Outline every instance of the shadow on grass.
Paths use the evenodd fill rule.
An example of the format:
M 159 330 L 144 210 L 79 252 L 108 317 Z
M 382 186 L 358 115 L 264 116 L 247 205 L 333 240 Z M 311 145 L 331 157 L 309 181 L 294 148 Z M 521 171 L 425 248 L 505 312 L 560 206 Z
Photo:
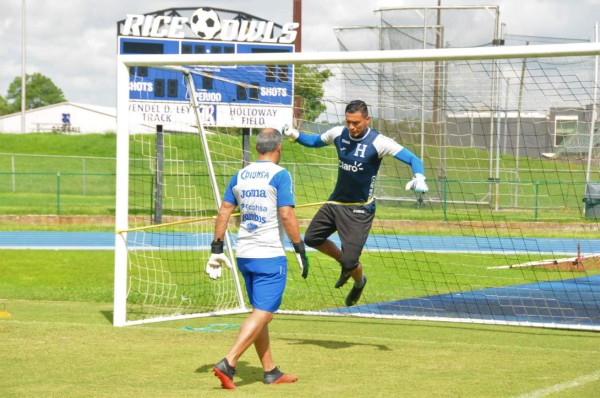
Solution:
M 263 383 L 263 371 L 262 367 L 254 366 L 249 365 L 249 363 L 245 361 L 238 361 L 235 375 L 234 382 L 237 387 L 258 383 Z M 202 374 L 207 373 L 212 373 L 212 369 L 215 364 L 209 364 L 198 367 L 195 372 L 196 373 Z M 215 376 L 215 385 L 220 389 L 220 382 Z
M 100 311 L 101 314 L 105 317 L 107 321 L 111 324 L 113 323 L 113 311 Z
M 388 346 L 380 344 L 373 344 L 357 342 L 351 342 L 339 341 L 327 340 L 305 339 L 294 339 L 278 338 L 278 340 L 284 340 L 296 345 L 312 345 L 323 348 L 330 349 L 341 349 L 353 347 L 357 346 L 374 347 L 382 351 L 392 351 Z

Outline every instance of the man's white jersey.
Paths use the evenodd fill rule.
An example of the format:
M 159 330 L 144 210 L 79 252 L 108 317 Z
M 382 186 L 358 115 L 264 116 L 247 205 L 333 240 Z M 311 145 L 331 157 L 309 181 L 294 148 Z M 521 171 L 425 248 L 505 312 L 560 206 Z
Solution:
M 293 184 L 289 172 L 276 164 L 268 161 L 256 161 L 238 172 L 233 176 L 225 193 L 224 200 L 239 207 L 241 220 L 236 247 L 236 256 L 243 258 L 271 258 L 285 255 L 283 244 L 285 232 L 279 218 L 278 208 L 284 206 L 294 206 Z

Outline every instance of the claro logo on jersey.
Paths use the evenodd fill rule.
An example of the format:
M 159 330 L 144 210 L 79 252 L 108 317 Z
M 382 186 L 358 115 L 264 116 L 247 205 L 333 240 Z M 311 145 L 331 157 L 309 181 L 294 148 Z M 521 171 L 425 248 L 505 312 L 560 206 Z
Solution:
M 121 34 L 125 36 L 168 38 L 184 38 L 187 24 L 193 33 L 201 39 L 208 40 L 216 40 L 217 34 L 219 40 L 227 41 L 274 43 L 291 44 L 295 41 L 299 24 L 292 22 L 284 24 L 281 29 L 280 37 L 274 37 L 275 23 L 271 21 L 243 20 L 235 20 L 221 19 L 215 10 L 199 8 L 189 17 L 177 16 L 128 14 L 124 23 Z
M 338 164 L 339 168 L 340 168 L 347 171 L 356 172 L 361 171 L 363 170 L 362 163 L 359 163 L 355 161 L 354 164 L 350 164 L 346 163 L 341 160 L 339 160 Z

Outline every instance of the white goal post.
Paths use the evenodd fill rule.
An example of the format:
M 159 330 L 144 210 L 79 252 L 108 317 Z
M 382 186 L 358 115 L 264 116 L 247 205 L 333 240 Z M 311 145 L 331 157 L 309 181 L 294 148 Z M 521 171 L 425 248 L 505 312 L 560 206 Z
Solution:
M 311 250 L 311 272 L 307 280 L 300 279 L 291 253 L 288 282 L 280 313 L 427 320 L 594 330 L 600 330 L 600 293 L 577 284 L 584 278 L 600 278 L 595 268 L 562 270 L 536 267 L 505 267 L 578 253 L 571 242 L 553 242 L 543 250 L 544 239 L 528 247 L 529 239 L 535 239 L 531 221 L 542 221 L 550 225 L 587 223 L 583 230 L 598 230 L 598 222 L 582 219 L 582 198 L 586 184 L 600 179 L 600 166 L 587 160 L 596 158 L 597 78 L 600 43 L 591 43 L 473 48 L 305 53 L 119 55 L 117 59 L 117 149 L 114 326 L 247 312 L 250 308 L 237 270 L 223 270 L 223 277 L 213 282 L 204 272 L 216 212 L 227 179 L 243 164 L 237 129 L 206 125 L 195 95 L 189 95 L 193 121 L 179 119 L 163 132 L 159 114 L 142 132 L 132 110 L 130 91 L 132 68 L 151 68 L 192 76 L 195 66 L 222 67 L 280 65 L 306 66 L 333 71 L 331 81 L 323 83 L 323 96 L 318 99 L 325 109 L 321 118 L 289 120 L 306 132 L 321 133 L 333 125 L 343 124 L 343 104 L 359 97 L 371 105 L 372 126 L 423 157 L 431 193 L 417 197 L 401 189 L 410 175 L 406 165 L 385 159 L 377 180 L 378 211 L 371 236 L 362 258 L 370 285 L 357 307 L 344 308 L 343 289 L 332 289 L 340 270 L 335 262 Z M 286 142 L 281 163 L 294 178 L 299 217 L 306 226 L 318 208 L 310 204 L 326 201 L 334 186 L 338 160 L 331 148 L 313 149 Z M 548 117 L 578 115 L 578 133 L 590 150 L 574 156 L 567 147 L 550 147 L 546 142 Z M 444 62 L 441 100 L 443 115 L 437 122 L 427 119 L 431 113 L 431 84 L 425 81 L 433 76 L 432 62 Z M 576 289 L 589 313 L 582 314 L 569 307 L 572 289 Z M 582 238 L 585 257 L 600 256 L 596 240 Z M 234 257 L 236 223 L 230 223 L 229 256 Z M 196 94 L 192 78 L 186 78 L 184 90 Z M 563 296 L 549 298 L 543 284 Z M 550 150 L 557 153 L 557 159 L 541 159 Z

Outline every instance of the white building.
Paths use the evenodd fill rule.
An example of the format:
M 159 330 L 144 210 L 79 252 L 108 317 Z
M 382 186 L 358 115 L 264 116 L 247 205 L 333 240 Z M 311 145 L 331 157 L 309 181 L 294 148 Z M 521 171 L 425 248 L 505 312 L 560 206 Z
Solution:
M 112 132 L 116 132 L 116 108 L 67 102 L 64 102 L 43 107 L 28 110 L 25 115 L 25 133 L 50 132 L 76 134 L 103 133 Z M 21 113 L 15 113 L 10 115 L 0 116 L 0 133 L 21 133 L 21 123 L 22 117 Z

